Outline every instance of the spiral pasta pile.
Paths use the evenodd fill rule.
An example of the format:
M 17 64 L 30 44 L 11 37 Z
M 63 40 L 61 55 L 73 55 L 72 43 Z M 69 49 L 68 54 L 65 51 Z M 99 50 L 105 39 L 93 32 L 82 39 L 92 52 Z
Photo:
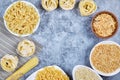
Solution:
M 19 1 L 15 3 L 9 7 L 4 16 L 4 19 L 6 23 L 8 30 L 9 30 L 13 33 L 20 35 L 24 35 L 31 34 L 33 33 L 38 23 L 39 23 L 40 17 L 38 13 L 33 6 L 30 5 L 24 2 L 20 1 Z

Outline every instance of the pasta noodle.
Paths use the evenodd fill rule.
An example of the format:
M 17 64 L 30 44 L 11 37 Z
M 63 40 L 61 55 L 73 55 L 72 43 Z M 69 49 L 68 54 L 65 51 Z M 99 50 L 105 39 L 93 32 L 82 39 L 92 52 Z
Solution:
M 61 8 L 65 10 L 69 10 L 73 9 L 75 4 L 75 0 L 60 0 L 59 3 Z
M 120 47 L 114 44 L 103 44 L 96 46 L 92 53 L 91 57 L 91 61 L 94 67 L 98 70 L 105 73 L 109 73 L 113 72 L 119 68 L 120 66 Z
M 14 33 L 19 35 L 23 35 L 32 34 L 36 28 L 38 23 L 39 23 L 40 19 L 39 13 L 36 11 L 34 7 L 22 1 L 19 1 L 15 3 L 10 6 L 5 13 L 4 18 L 5 21 L 8 29 L 9 30 Z
M 64 74 L 59 70 L 52 66 L 50 67 L 46 67 L 42 70 L 37 73 L 36 78 L 35 80 L 69 80 L 68 76 Z
M 51 11 L 55 10 L 58 6 L 58 0 L 42 0 L 42 6 L 45 10 L 50 11 Z
M 80 10 L 81 16 L 86 16 L 90 15 L 94 12 L 96 11 L 97 7 L 97 6 L 94 1 L 95 0 L 81 0 L 79 4 L 79 8 Z
M 2 58 L 0 63 L 3 70 L 8 71 L 6 72 L 10 72 L 14 71 L 17 66 L 18 62 L 18 60 L 17 56 L 13 56 L 8 54 L 6 55 Z
M 26 40 L 22 40 L 24 41 L 19 42 L 17 49 L 19 55 L 24 56 L 22 57 L 27 57 L 33 55 L 35 52 L 35 45 L 32 41 Z

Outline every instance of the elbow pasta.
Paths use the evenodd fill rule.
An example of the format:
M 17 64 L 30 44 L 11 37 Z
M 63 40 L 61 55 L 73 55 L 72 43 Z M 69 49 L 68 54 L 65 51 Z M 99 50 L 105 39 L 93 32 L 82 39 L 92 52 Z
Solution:
M 40 20 L 40 17 L 38 13 L 33 6 L 30 5 L 24 2 L 20 1 L 17 2 L 10 6 L 10 9 L 9 7 L 5 13 L 4 18 L 4 19 L 6 23 L 6 25 L 8 29 L 9 30 L 14 33 L 19 35 L 23 35 L 32 34 L 36 28 L 36 27 Z
M 58 0 L 42 0 L 42 6 L 45 10 L 50 11 L 51 11 L 55 10 L 58 6 Z
M 65 10 L 69 10 L 73 9 L 76 1 L 74 0 L 60 0 L 59 3 L 61 8 Z
M 55 66 L 50 66 L 52 67 L 46 67 L 37 73 L 36 78 L 35 80 L 69 80 L 68 76 L 64 74 L 62 73 L 64 72 L 62 72 L 54 67 Z

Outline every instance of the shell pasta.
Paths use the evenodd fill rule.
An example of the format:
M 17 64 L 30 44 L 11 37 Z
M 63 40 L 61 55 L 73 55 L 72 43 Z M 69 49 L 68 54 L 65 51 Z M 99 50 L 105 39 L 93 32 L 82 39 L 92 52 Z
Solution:
M 19 1 L 15 3 L 11 6 L 9 7 L 11 8 L 8 8 L 4 16 L 4 19 L 6 23 L 6 25 L 8 29 L 9 30 L 14 33 L 20 35 L 24 35 L 33 33 L 40 19 L 40 17 L 38 13 L 33 6 L 30 5 L 22 1 Z

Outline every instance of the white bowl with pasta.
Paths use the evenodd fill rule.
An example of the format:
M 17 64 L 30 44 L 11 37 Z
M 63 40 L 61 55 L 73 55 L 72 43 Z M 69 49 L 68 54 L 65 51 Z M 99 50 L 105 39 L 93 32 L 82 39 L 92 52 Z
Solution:
M 119 68 L 114 71 L 110 73 L 106 73 L 102 71 L 101 71 L 96 68 L 95 67 L 93 64 L 92 59 L 91 61 L 92 54 L 95 49 L 95 47 L 96 47 L 102 44 L 114 44 L 120 47 L 120 45 L 117 43 L 113 41 L 104 41 L 100 42 L 93 47 L 90 53 L 89 59 L 90 61 L 90 63 L 93 69 L 99 74 L 103 76 L 113 76 L 120 72 L 120 68 Z
M 40 15 L 38 9 L 31 3 L 27 1 L 18 1 L 14 2 L 10 5 L 9 6 L 6 10 L 3 17 L 4 21 L 4 24 L 7 30 L 14 35 L 19 37 L 23 37 L 28 36 L 35 32 L 38 28 L 40 23 Z M 39 21 L 36 21 L 36 23 L 34 27 L 34 29 L 32 29 L 32 33 L 23 34 L 21 35 L 16 33 L 12 31 L 8 28 L 7 21 L 5 19 L 5 15 L 6 15 L 8 10 L 12 8 L 12 6 L 16 4 L 17 3 L 19 2 L 22 2 L 26 4 L 26 5 L 31 7 L 31 9 L 32 7 L 38 17 L 37 20 Z M 32 21 L 27 24 L 29 25 Z M 26 12 L 25 11 L 25 13 L 26 13 Z M 27 14 L 27 16 L 28 16 L 28 15 Z M 17 15 L 17 17 L 18 17 L 18 16 Z M 23 20 L 22 19 L 22 21 L 23 21 Z M 27 30 L 26 29 L 26 31 L 27 31 Z
M 100 75 L 97 74 L 97 72 L 90 68 L 88 67 L 83 65 L 77 65 L 73 68 L 72 75 L 73 76 L 73 80 L 86 80 L 85 77 L 87 75 L 87 78 L 89 78 L 90 79 L 94 77 L 98 77 L 95 79 L 94 80 L 103 80 Z M 78 70 L 80 70 L 80 69 L 86 69 L 86 70 L 90 70 L 86 72 L 91 72 L 92 74 L 90 75 L 90 73 L 86 74 L 84 77 L 84 79 L 83 79 L 80 77 L 80 75 L 78 75 L 79 76 L 79 79 L 78 78 L 76 78 L 76 72 L 78 72 Z M 83 75 L 85 71 L 83 71 Z M 88 77 L 88 76 L 90 76 Z M 92 76 L 91 76 L 92 75 Z M 80 79 L 81 78 L 81 79 Z M 88 79 L 87 80 L 88 80 Z
M 30 75 L 26 80 L 35 80 L 36 76 L 38 72 L 44 70 L 44 68 L 42 68 L 38 70 Z M 49 67 L 53 67 L 58 70 L 60 70 L 63 74 L 67 75 L 66 74 L 61 68 L 56 65 L 51 65 L 53 66 L 46 66 Z

